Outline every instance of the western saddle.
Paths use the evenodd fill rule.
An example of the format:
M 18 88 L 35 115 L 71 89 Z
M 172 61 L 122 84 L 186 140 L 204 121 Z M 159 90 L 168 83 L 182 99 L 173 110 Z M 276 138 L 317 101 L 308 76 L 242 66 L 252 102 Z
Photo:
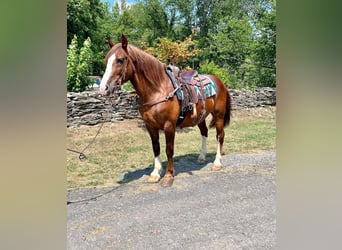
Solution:
M 205 108 L 205 97 L 206 99 L 205 90 L 205 85 L 198 75 L 198 73 L 196 70 L 192 70 L 181 72 L 178 67 L 171 64 L 167 65 L 167 69 L 171 71 L 174 77 L 175 81 L 179 88 L 182 93 L 183 99 L 181 103 L 181 107 L 182 109 L 181 113 L 187 113 L 188 111 L 192 111 L 191 116 L 193 123 L 196 125 L 203 121 L 203 118 L 205 118 L 206 111 Z M 195 89 L 195 86 L 199 88 L 202 101 L 202 108 L 199 116 L 197 115 L 197 111 L 196 106 L 198 102 L 198 95 Z

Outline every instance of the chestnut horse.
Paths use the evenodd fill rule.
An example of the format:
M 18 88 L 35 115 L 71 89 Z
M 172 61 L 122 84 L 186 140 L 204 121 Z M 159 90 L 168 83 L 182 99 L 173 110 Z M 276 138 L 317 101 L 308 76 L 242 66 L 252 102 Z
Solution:
M 108 41 L 111 48 L 105 58 L 106 68 L 99 89 L 101 94 L 105 96 L 110 96 L 114 94 L 115 89 L 124 83 L 130 81 L 135 89 L 140 101 L 139 111 L 146 126 L 148 132 L 151 138 L 154 155 L 154 169 L 147 181 L 153 183 L 159 182 L 162 169 L 162 164 L 160 156 L 159 130 L 164 130 L 166 142 L 166 153 L 168 162 L 166 172 L 161 181 L 161 186 L 172 186 L 174 177 L 174 165 L 173 160 L 175 132 L 177 127 L 176 123 L 179 117 L 181 110 L 181 106 L 179 100 L 174 96 L 175 90 L 169 77 L 166 71 L 166 65 L 147 53 L 128 43 L 127 39 L 123 34 L 121 38 L 121 43 L 115 44 L 110 40 Z M 218 144 L 216 157 L 212 167 L 213 170 L 220 170 L 222 166 L 221 163 L 222 148 L 225 134 L 224 127 L 229 124 L 231 109 L 231 101 L 229 92 L 221 80 L 217 77 L 213 75 L 206 75 L 216 84 L 217 92 L 214 96 L 205 99 L 205 118 L 211 113 L 213 118 L 210 124 L 210 127 L 216 126 L 216 136 Z M 198 125 L 202 138 L 202 148 L 198 160 L 199 163 L 204 163 L 206 155 L 206 144 L 208 133 L 208 129 L 204 118 Z M 195 126 L 190 112 L 178 126 L 181 128 Z M 198 100 L 196 108 L 200 113 L 202 108 L 202 100 Z

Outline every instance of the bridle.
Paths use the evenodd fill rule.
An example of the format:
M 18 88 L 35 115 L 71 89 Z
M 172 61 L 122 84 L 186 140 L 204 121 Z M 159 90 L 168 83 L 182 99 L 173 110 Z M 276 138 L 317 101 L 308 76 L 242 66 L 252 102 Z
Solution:
M 120 74 L 120 75 L 119 79 L 114 82 L 113 89 L 112 93 L 108 96 L 105 97 L 107 98 L 113 98 L 117 97 L 115 95 L 116 91 L 114 91 L 122 86 L 122 82 L 126 76 L 128 67 L 129 58 L 128 54 L 124 60 L 126 62 L 124 62 L 125 64 Z M 107 91 L 109 87 L 109 86 L 107 83 L 106 86 L 105 90 Z

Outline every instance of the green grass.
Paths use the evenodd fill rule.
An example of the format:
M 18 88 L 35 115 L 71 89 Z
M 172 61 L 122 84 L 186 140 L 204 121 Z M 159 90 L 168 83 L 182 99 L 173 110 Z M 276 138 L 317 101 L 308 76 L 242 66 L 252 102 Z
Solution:
M 135 171 L 145 169 L 152 166 L 154 158 L 150 139 L 147 131 L 137 125 L 143 122 L 135 120 L 128 120 L 121 122 L 105 124 L 95 141 L 85 152 L 88 160 L 80 161 L 77 154 L 67 151 L 67 188 L 92 187 L 100 187 L 117 185 L 121 178 L 122 174 L 128 171 Z M 244 111 L 234 112 L 230 125 L 224 129 L 226 134 L 223 150 L 225 154 L 246 153 L 254 153 L 262 151 L 275 150 L 276 127 L 275 120 L 275 107 L 272 111 L 268 109 L 265 116 L 262 109 L 256 116 L 254 112 Z M 180 161 L 185 162 L 196 162 L 201 146 L 201 138 L 198 127 L 182 129 L 176 133 L 174 156 L 176 166 Z M 99 127 L 99 125 L 91 127 L 87 126 L 67 129 L 67 148 L 82 149 L 91 142 Z M 210 129 L 209 132 L 207 146 L 207 152 L 212 155 L 216 153 L 217 146 L 215 129 Z M 161 157 L 164 162 L 162 166 L 166 166 L 165 143 L 164 133 L 160 131 Z

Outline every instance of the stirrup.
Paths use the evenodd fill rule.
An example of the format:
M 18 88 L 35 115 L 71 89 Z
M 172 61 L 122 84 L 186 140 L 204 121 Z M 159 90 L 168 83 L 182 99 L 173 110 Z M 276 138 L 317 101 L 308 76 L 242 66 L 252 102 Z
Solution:
M 196 104 L 192 104 L 192 111 L 191 118 L 193 119 L 197 118 L 197 113 Z

